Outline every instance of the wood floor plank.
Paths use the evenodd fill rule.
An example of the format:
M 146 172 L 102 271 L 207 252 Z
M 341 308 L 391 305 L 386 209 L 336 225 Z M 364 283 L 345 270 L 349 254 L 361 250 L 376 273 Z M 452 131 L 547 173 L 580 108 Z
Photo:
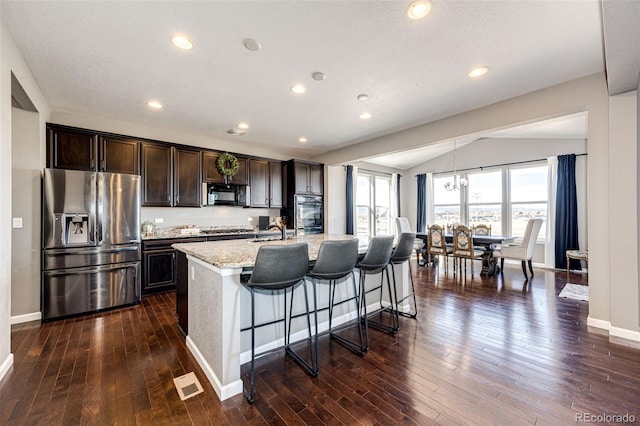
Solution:
M 370 351 L 360 358 L 325 335 L 319 340 L 320 374 L 313 379 L 280 350 L 256 360 L 256 403 L 249 405 L 241 394 L 221 403 L 176 326 L 175 292 L 145 297 L 139 305 L 47 323 L 33 322 L 11 326 L 14 364 L 0 384 L 0 424 L 19 425 L 121 424 L 126 425 L 264 425 L 307 424 L 348 425 L 431 424 L 450 425 L 525 424 L 545 425 L 574 424 L 577 412 L 632 414 L 639 418 L 640 350 L 610 342 L 607 336 L 592 331 L 587 327 L 588 303 L 557 298 L 566 281 L 586 285 L 589 275 L 537 270 L 535 278 L 525 285 L 519 267 L 508 265 L 503 275 L 494 278 L 462 277 L 418 265 L 413 265 L 419 313 L 416 319 L 400 318 L 400 330 L 393 336 L 371 329 Z M 193 370 L 203 386 L 205 392 L 180 402 L 172 379 Z M 242 377 L 248 385 L 248 365 L 242 366 Z

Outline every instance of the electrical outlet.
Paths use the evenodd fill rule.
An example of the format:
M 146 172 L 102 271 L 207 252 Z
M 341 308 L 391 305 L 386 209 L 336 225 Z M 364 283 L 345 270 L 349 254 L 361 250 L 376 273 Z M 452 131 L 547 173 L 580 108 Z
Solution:
M 23 228 L 23 218 L 21 217 L 14 217 L 13 219 L 12 217 L 13 227 L 15 229 L 19 229 Z
M 154 220 L 156 224 L 161 223 L 163 223 L 164 219 L 163 221 L 163 218 L 155 218 Z
M 193 281 L 195 278 L 195 270 L 194 266 L 191 266 L 190 270 L 191 274 L 191 280 Z

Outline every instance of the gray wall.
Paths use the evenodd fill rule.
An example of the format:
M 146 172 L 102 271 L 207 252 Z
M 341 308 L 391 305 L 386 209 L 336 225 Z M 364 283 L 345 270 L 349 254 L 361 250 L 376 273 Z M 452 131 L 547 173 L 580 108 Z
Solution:
M 41 189 L 41 177 L 39 125 L 38 113 L 25 111 L 21 109 L 12 108 L 12 218 L 22 218 L 23 229 L 12 228 L 11 285 L 11 312 L 12 316 L 34 313 L 40 313 L 40 281 Z M 32 320 L 38 318 L 28 318 Z

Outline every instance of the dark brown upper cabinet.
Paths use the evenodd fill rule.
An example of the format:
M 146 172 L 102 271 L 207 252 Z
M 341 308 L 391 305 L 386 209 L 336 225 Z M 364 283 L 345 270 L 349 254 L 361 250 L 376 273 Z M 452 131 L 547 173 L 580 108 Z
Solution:
M 95 133 L 85 132 L 73 129 L 61 128 L 53 126 L 47 126 L 47 167 L 55 168 L 92 171 L 96 170 L 97 156 L 97 136 Z
M 212 183 L 225 183 L 224 177 L 217 169 L 217 160 L 221 152 L 211 151 L 203 151 L 202 156 L 202 176 L 203 182 Z M 249 185 L 249 173 L 248 158 L 240 156 L 236 156 L 239 164 L 238 172 L 230 179 L 228 183 L 240 185 Z
M 142 206 L 189 207 L 199 207 L 201 203 L 201 158 L 199 150 L 174 147 L 170 145 L 142 142 Z
M 180 148 L 174 148 L 174 196 L 173 205 L 179 207 L 199 207 L 201 204 L 202 188 L 201 167 L 201 155 L 200 151 Z
M 48 124 L 47 129 L 47 167 L 89 171 L 100 171 L 118 173 L 139 174 L 139 161 L 140 143 L 136 140 L 130 138 L 113 136 L 100 136 L 95 132 Z
M 172 146 L 143 142 L 141 147 L 142 155 L 142 206 L 164 206 L 168 207 L 172 206 L 173 197 L 172 160 Z
M 316 163 L 309 163 L 290 160 L 287 165 L 290 169 L 293 168 L 293 173 L 292 175 L 294 179 L 293 185 L 296 194 L 302 194 L 323 195 L 323 165 Z
M 270 161 L 264 160 L 250 159 L 249 163 L 251 195 L 250 203 L 250 207 L 279 208 L 283 207 L 282 182 L 282 167 L 280 162 Z
M 140 144 L 138 141 L 130 139 L 100 136 L 99 138 L 100 154 L 99 171 L 118 173 L 135 174 L 140 174 L 139 160 Z

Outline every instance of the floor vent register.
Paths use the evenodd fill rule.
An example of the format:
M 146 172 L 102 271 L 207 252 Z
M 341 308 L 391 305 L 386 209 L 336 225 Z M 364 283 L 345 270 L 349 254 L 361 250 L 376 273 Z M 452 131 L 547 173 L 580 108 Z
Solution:
M 176 388 L 181 400 L 183 401 L 191 397 L 203 392 L 203 388 L 194 373 L 195 372 L 191 372 L 173 379 Z

